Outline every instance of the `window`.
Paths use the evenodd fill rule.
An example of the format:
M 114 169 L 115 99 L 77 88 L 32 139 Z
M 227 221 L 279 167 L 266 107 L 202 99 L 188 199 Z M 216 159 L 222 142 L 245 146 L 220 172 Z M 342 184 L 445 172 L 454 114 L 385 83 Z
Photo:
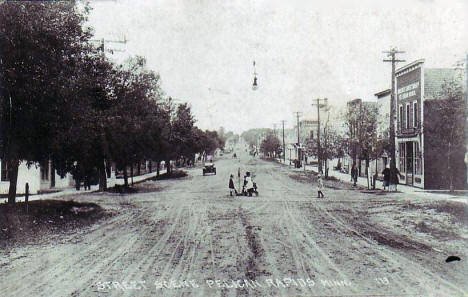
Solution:
M 418 142 L 415 142 L 414 158 L 415 162 L 415 168 L 414 173 L 418 175 L 421 175 L 422 173 L 422 169 L 421 156 L 419 144 Z
M 5 161 L 1 160 L 1 174 L 0 172 L 1 177 L 1 181 L 9 181 L 8 171 L 7 162 Z
M 405 118 L 406 120 L 405 125 L 406 129 L 411 128 L 409 127 L 410 119 L 410 105 L 408 104 L 406 104 L 406 118 Z
M 403 142 L 399 144 L 399 171 L 402 173 L 406 172 L 406 159 L 405 142 Z
M 413 127 L 415 127 L 415 129 L 418 125 L 418 117 L 417 110 L 418 112 L 417 106 L 417 102 L 413 102 Z
M 403 106 L 400 105 L 399 108 L 399 120 L 398 127 L 401 129 L 403 126 Z

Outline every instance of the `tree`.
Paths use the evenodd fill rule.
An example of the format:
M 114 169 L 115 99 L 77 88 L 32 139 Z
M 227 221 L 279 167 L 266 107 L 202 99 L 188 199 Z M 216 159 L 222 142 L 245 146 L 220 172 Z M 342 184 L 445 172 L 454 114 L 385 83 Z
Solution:
M 464 162 L 465 150 L 465 138 L 466 110 L 465 95 L 462 87 L 458 80 L 453 79 L 444 83 L 436 99 L 425 101 L 424 110 L 424 120 L 425 159 L 430 161 L 425 163 L 425 182 L 426 186 L 433 188 L 458 189 L 462 189 L 466 187 L 466 166 Z
M 0 84 L 2 152 L 3 161 L 7 163 L 10 181 L 8 203 L 15 203 L 18 169 L 21 160 L 26 160 L 28 164 L 49 160 L 55 130 L 62 124 L 62 118 L 66 111 L 63 107 L 69 106 L 69 102 L 77 99 L 64 86 L 74 71 L 77 62 L 89 49 L 87 42 L 92 33 L 82 26 L 86 19 L 87 7 L 80 11 L 74 3 L 66 1 L 36 2 L 8 1 L 0 4 Z
M 130 167 L 132 177 L 133 175 L 133 164 L 139 164 L 140 160 L 152 159 L 154 153 L 159 151 L 160 147 L 158 142 L 163 133 L 161 126 L 164 125 L 164 109 L 160 108 L 159 103 L 161 93 L 159 87 L 159 76 L 152 72 L 145 69 L 145 60 L 140 57 L 136 57 L 127 61 L 125 65 L 116 69 L 114 77 L 114 87 L 115 101 L 109 111 L 108 116 L 110 120 L 106 126 L 106 138 L 109 143 L 109 149 L 112 160 L 116 162 L 118 168 L 123 170 L 125 186 L 128 186 L 128 176 L 127 167 Z
M 348 128 L 347 134 L 348 152 L 352 158 L 355 164 L 359 161 L 359 174 L 361 174 L 361 160 L 365 160 L 366 164 L 366 175 L 368 178 L 369 161 L 375 156 L 374 152 L 377 146 L 377 120 L 378 110 L 376 106 L 371 103 L 363 102 L 359 98 L 348 103 L 348 106 L 346 114 L 346 124 Z
M 109 123 L 109 109 L 115 102 L 110 95 L 111 75 L 113 67 L 102 55 L 96 54 L 83 57 L 76 65 L 76 68 L 72 75 L 72 79 L 66 81 L 65 89 L 70 90 L 70 95 L 81 99 L 77 100 L 69 100 L 67 105 L 61 107 L 67 111 L 61 117 L 61 124 L 54 129 L 54 135 L 50 153 L 50 158 L 61 175 L 71 171 L 78 184 L 83 175 L 90 176 L 99 171 L 99 182 L 101 191 L 106 188 L 106 176 L 104 166 L 105 159 L 109 162 L 109 151 L 108 142 L 105 136 L 105 130 Z
M 259 143 L 260 138 L 264 136 L 273 132 L 272 129 L 266 128 L 261 128 L 259 129 L 252 129 L 245 131 L 241 134 L 241 137 L 249 144 L 250 148 L 252 148 L 256 147 Z
M 279 140 L 273 133 L 269 133 L 266 137 L 262 142 L 260 148 L 260 150 L 264 155 L 273 156 L 281 149 L 281 145 Z

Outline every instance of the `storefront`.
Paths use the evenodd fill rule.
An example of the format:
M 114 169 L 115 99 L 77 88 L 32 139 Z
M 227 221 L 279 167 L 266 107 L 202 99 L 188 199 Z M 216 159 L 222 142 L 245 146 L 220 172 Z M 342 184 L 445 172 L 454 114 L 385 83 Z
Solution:
M 397 144 L 399 145 L 398 150 L 399 157 L 398 168 L 400 172 L 405 179 L 400 182 L 405 184 L 420 187 L 422 187 L 422 169 L 421 146 L 417 139 L 407 140 L 401 141 Z
M 397 70 L 396 75 L 396 104 L 397 118 L 396 133 L 397 167 L 403 177 L 400 181 L 400 183 L 418 187 L 424 188 L 423 156 L 421 152 L 423 151 L 423 132 L 421 128 L 422 114 L 423 89 L 424 84 L 423 69 L 424 60 L 419 60 Z

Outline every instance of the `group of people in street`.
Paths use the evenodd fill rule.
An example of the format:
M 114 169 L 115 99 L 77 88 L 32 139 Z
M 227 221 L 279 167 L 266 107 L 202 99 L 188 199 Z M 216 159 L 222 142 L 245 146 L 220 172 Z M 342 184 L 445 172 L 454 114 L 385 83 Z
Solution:
M 244 177 L 243 186 L 242 192 L 247 192 L 248 196 L 252 196 L 255 191 L 255 187 L 254 183 L 252 179 L 251 173 L 247 171 Z M 237 197 L 238 193 L 238 192 L 235 187 L 234 179 L 234 175 L 232 173 L 230 176 L 229 182 L 229 186 L 230 196 L 236 195 Z M 239 172 L 239 178 L 240 176 L 240 170 Z
M 397 167 L 393 172 L 387 164 L 385 168 L 382 172 L 383 178 L 383 187 L 384 191 L 397 191 L 397 186 L 399 183 L 399 179 L 401 175 Z M 317 198 L 324 198 L 323 190 L 324 186 L 322 176 L 320 171 L 317 176 Z M 355 163 L 354 163 L 351 169 L 351 182 L 353 182 L 353 186 L 356 187 L 358 179 L 359 173 L 358 169 Z
M 401 174 L 397 168 L 396 167 L 393 173 L 393 175 L 388 163 L 385 168 L 382 172 L 383 178 L 383 187 L 384 191 L 395 191 L 397 190 L 397 186 L 399 183 L 399 179 Z M 354 163 L 351 169 L 351 182 L 353 182 L 353 186 L 357 187 L 357 182 L 359 174 L 358 168 L 357 167 L 355 163 Z
M 392 170 L 390 169 L 388 165 L 387 165 L 385 169 L 382 171 L 383 179 L 383 185 L 384 191 L 397 191 L 397 186 L 399 183 L 400 173 L 398 169 L 396 167 L 392 175 Z
M 400 173 L 396 167 L 393 173 L 387 164 L 386 167 L 382 172 L 383 178 L 383 185 L 384 191 L 396 191 L 399 183 Z M 246 192 L 250 197 L 255 191 L 255 186 L 250 172 L 246 172 L 243 184 L 242 193 Z M 324 188 L 323 178 L 321 173 L 319 172 L 317 176 L 317 198 L 324 198 L 325 196 L 323 192 Z M 355 163 L 354 163 L 351 169 L 351 182 L 353 182 L 353 186 L 356 188 L 359 174 L 359 171 Z M 238 192 L 235 186 L 234 177 L 231 173 L 228 186 L 230 192 L 230 196 L 236 195 L 237 197 Z M 239 172 L 239 178 L 240 176 L 240 170 Z

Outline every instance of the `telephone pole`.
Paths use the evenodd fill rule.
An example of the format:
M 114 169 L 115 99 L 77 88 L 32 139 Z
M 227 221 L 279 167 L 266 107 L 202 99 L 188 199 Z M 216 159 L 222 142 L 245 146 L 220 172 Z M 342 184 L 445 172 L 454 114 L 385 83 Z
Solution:
M 101 39 L 94 39 L 89 41 L 98 42 L 101 44 L 97 48 L 101 53 L 101 58 L 104 60 L 106 56 L 106 51 L 112 54 L 115 52 L 123 52 L 126 50 L 112 49 L 106 49 L 106 43 L 117 43 L 126 44 L 127 42 L 125 36 L 123 40 L 107 40 L 103 38 Z M 106 160 L 106 156 L 103 156 L 103 160 L 101 161 L 98 169 L 99 175 L 99 191 L 103 191 L 107 189 L 107 180 L 106 169 L 108 165 Z M 102 148 L 104 146 L 104 142 L 103 138 L 104 132 L 103 133 L 104 125 L 101 121 L 101 137 L 100 144 Z M 133 173 L 132 175 L 132 182 L 133 180 Z
M 285 164 L 285 154 L 286 156 L 285 147 L 285 137 L 284 130 L 285 120 L 280 121 L 282 122 L 282 134 L 283 150 L 283 160 Z
M 390 162 L 390 166 L 391 176 L 393 176 L 395 172 L 396 168 L 395 149 L 395 115 L 396 109 L 395 111 L 396 106 L 395 91 L 395 64 L 398 62 L 405 62 L 405 60 L 400 60 L 396 58 L 396 54 L 405 53 L 404 51 L 400 51 L 395 48 L 392 48 L 388 51 L 383 51 L 391 59 L 384 59 L 383 61 L 392 63 L 391 91 L 390 110 L 390 155 L 391 159 Z
M 312 106 L 317 106 L 318 130 L 317 128 L 317 145 L 318 165 L 318 170 L 320 174 L 322 171 L 322 162 L 321 149 L 320 130 L 320 108 L 325 107 L 326 107 L 328 103 L 328 99 L 326 98 L 322 98 L 324 99 L 317 98 L 315 103 L 312 103 Z
M 297 142 L 299 146 L 300 142 L 300 137 L 299 126 L 300 124 L 299 119 L 302 113 L 303 112 L 293 112 L 296 114 L 297 124 Z
M 297 124 L 297 144 L 296 149 L 297 153 L 296 156 L 297 160 L 300 160 L 299 155 L 300 137 L 300 123 L 299 119 L 302 113 L 303 112 L 293 112 L 296 114 Z

